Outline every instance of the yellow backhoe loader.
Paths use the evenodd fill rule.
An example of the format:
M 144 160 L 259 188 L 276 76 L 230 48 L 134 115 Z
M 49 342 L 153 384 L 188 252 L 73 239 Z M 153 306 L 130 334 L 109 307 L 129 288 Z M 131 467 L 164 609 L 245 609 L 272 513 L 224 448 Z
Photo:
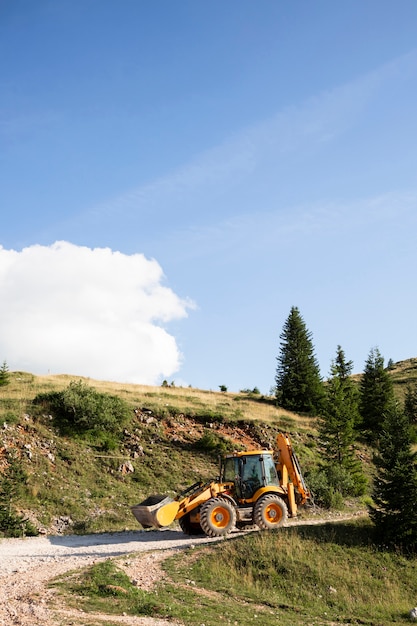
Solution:
M 191 535 L 204 533 L 208 536 L 215 537 L 226 535 L 235 527 L 240 528 L 255 525 L 261 529 L 273 529 L 282 526 L 288 518 L 297 516 L 297 507 L 306 503 L 310 495 L 303 478 L 297 458 L 287 434 L 279 433 L 276 440 L 277 451 L 267 450 L 241 452 L 225 455 L 220 461 L 220 475 L 218 479 L 206 483 L 197 482 L 173 498 L 161 495 L 152 495 L 140 504 L 131 507 L 133 515 L 144 528 L 161 528 L 169 525 L 177 519 L 184 533 Z

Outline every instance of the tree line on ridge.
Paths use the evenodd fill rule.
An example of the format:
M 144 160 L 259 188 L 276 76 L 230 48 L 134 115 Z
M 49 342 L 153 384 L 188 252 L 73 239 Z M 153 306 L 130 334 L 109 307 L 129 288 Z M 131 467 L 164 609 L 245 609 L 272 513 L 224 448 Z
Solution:
M 322 452 L 321 464 L 309 475 L 309 484 L 322 503 L 330 507 L 337 506 L 345 497 L 364 495 L 367 483 L 357 451 L 357 443 L 373 447 L 376 473 L 372 488 L 372 499 L 369 505 L 370 518 L 374 521 L 378 542 L 413 552 L 417 550 L 417 518 L 414 511 L 417 500 L 417 474 L 416 457 L 412 447 L 416 440 L 417 404 L 417 387 L 408 386 L 403 405 L 395 398 L 392 380 L 378 348 L 372 348 L 366 361 L 364 370 L 358 385 L 352 377 L 353 362 L 347 359 L 341 345 L 337 346 L 336 355 L 331 365 L 329 379 L 322 381 L 310 333 L 298 308 L 292 307 L 280 336 L 280 351 L 277 361 L 275 396 L 278 405 L 293 412 L 318 416 L 319 428 L 319 445 Z

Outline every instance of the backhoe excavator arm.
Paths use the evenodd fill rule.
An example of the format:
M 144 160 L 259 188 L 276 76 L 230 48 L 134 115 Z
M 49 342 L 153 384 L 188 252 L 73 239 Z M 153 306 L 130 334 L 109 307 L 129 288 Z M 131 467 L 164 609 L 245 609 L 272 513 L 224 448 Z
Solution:
M 290 491 L 291 489 L 290 485 L 291 483 L 296 493 L 297 504 L 303 505 L 310 496 L 310 493 L 302 475 L 298 459 L 293 449 L 288 435 L 281 433 L 279 433 L 276 440 L 277 448 L 279 455 L 277 466 L 277 469 L 282 478 L 283 486 L 288 486 Z M 291 482 L 290 484 L 288 481 L 288 477 Z

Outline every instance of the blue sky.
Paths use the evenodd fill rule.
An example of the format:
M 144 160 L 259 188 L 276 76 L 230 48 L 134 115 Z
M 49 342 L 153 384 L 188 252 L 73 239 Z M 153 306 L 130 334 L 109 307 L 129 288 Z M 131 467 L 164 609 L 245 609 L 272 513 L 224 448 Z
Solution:
M 265 394 L 273 386 L 282 328 L 292 306 L 298 307 L 311 334 L 323 377 L 327 375 L 339 343 L 359 373 L 372 347 L 378 347 L 385 358 L 396 361 L 416 356 L 417 110 L 417 3 L 413 0 L 293 1 L 253 0 L 154 0 L 0 0 L 0 302 L 0 357 L 13 369 L 78 375 L 157 385 L 165 378 L 178 384 L 217 390 L 221 384 L 234 391 L 256 386 Z

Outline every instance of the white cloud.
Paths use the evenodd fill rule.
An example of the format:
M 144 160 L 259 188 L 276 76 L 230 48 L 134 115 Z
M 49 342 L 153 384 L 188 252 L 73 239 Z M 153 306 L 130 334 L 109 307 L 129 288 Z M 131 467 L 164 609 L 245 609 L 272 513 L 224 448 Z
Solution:
M 145 384 L 157 384 L 160 378 L 170 376 L 179 369 L 181 357 L 175 338 L 160 325 L 185 316 L 192 303 L 182 299 L 163 284 L 163 272 L 156 260 L 148 260 L 141 254 L 126 255 L 107 248 L 88 248 L 61 241 L 49 246 L 32 245 L 20 251 L 0 249 L 0 361 L 6 360 L 10 369 L 21 369 L 39 374 L 64 373 L 122 382 Z

